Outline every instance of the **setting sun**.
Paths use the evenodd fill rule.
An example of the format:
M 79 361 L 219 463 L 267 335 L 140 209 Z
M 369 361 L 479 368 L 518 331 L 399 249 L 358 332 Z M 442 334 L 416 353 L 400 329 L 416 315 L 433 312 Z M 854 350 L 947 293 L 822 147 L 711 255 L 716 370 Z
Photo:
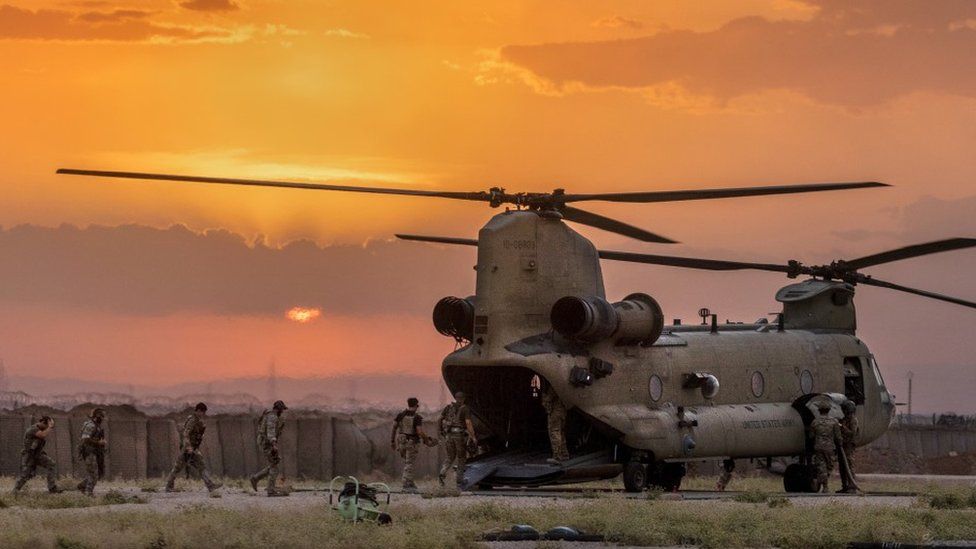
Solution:
M 286 318 L 299 323 L 307 323 L 313 321 L 321 315 L 321 310 L 317 308 L 294 307 L 286 312 Z

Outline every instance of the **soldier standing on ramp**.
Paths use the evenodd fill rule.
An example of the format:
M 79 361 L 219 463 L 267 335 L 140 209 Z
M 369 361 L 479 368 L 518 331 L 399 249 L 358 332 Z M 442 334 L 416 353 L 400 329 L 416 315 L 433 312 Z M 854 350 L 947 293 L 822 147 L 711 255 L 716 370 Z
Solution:
M 461 489 L 467 458 L 467 443 L 469 439 L 477 445 L 477 438 L 469 413 L 468 407 L 464 404 L 466 399 L 465 394 L 460 391 L 454 394 L 455 402 L 447 405 L 442 412 L 439 423 L 440 431 L 445 440 L 446 459 L 439 472 L 439 482 L 443 487 L 448 472 L 456 461 L 457 466 L 456 481 L 459 491 Z
M 284 427 L 283 413 L 287 408 L 282 400 L 278 400 L 273 405 L 272 410 L 265 410 L 260 417 L 258 424 L 257 441 L 264 454 L 268 464 L 265 468 L 250 477 L 250 482 L 253 489 L 258 491 L 258 482 L 266 477 L 268 478 L 267 493 L 268 497 L 288 496 L 287 492 L 278 490 L 276 484 L 278 473 L 278 466 L 281 460 L 279 452 L 278 442 Z
M 856 484 L 850 481 L 856 478 L 854 471 L 854 460 L 853 456 L 856 449 L 856 440 L 859 435 L 859 425 L 856 416 L 856 406 L 853 401 L 847 400 L 841 405 L 845 416 L 840 422 L 840 428 L 842 439 L 842 443 L 841 447 L 845 455 L 847 463 L 847 475 L 842 475 L 842 488 L 841 492 L 846 493 L 857 492 Z
M 543 381 L 544 386 L 540 395 L 540 401 L 547 414 L 547 427 L 552 453 L 552 457 L 546 461 L 558 465 L 568 460 L 569 456 L 565 435 L 566 413 L 566 408 L 552 387 L 548 382 Z
M 27 429 L 24 440 L 24 448 L 22 452 L 22 458 L 21 475 L 17 480 L 13 489 L 15 495 L 22 489 L 26 482 L 36 474 L 37 467 L 46 468 L 48 492 L 53 493 L 59 493 L 63 491 L 56 484 L 57 475 L 56 464 L 43 450 L 46 443 L 46 438 L 51 432 L 54 426 L 54 420 L 49 416 L 43 416 L 36 424 Z
M 94 408 L 90 414 L 89 419 L 85 421 L 82 427 L 79 455 L 85 466 L 85 478 L 78 484 L 78 489 L 92 498 L 96 483 L 104 474 L 104 459 L 107 442 L 102 424 L 106 415 L 102 408 Z
M 391 435 L 391 447 L 400 455 L 404 462 L 402 473 L 402 487 L 405 492 L 415 492 L 417 488 L 413 476 L 413 469 L 421 441 L 426 442 L 428 438 L 422 428 L 423 418 L 417 412 L 420 403 L 416 397 L 407 398 L 407 408 L 399 413 L 396 417 Z
M 828 481 L 833 469 L 833 461 L 835 453 L 841 442 L 841 429 L 837 420 L 828 416 L 831 406 L 829 402 L 822 400 L 817 405 L 820 416 L 812 421 L 809 428 L 814 440 L 813 464 L 816 470 L 818 482 L 823 493 L 828 493 Z
M 189 471 L 196 470 L 212 496 L 220 488 L 222 484 L 211 479 L 200 450 L 206 427 L 204 420 L 208 408 L 205 403 L 200 402 L 195 407 L 194 411 L 185 421 L 181 432 L 180 445 L 181 453 L 177 458 L 170 473 L 166 480 L 166 492 L 175 492 L 174 484 L 177 475 L 185 469 Z

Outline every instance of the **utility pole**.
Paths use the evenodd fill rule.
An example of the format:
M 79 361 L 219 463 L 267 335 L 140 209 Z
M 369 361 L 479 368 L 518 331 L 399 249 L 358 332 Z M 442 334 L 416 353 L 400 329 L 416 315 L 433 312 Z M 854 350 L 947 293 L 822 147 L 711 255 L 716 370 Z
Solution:
M 913 372 L 909 371 L 907 375 L 908 377 L 908 414 L 911 419 L 912 413 L 912 394 Z

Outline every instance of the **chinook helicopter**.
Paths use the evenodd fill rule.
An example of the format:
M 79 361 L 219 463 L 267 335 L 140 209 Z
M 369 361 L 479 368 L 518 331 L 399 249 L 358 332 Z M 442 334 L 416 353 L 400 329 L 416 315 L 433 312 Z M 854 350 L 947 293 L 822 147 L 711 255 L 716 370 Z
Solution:
M 471 297 L 444 297 L 433 307 L 435 330 L 458 341 L 457 349 L 443 359 L 442 375 L 451 392 L 464 391 L 476 422 L 481 454 L 470 462 L 463 480 L 466 487 L 535 486 L 612 478 L 622 474 L 626 490 L 639 491 L 651 485 L 677 491 L 688 462 L 737 459 L 764 460 L 769 467 L 774 457 L 793 460 L 783 471 L 786 492 L 819 491 L 805 428 L 814 418 L 814 402 L 828 401 L 836 418 L 842 403 L 853 401 L 861 428 L 856 444 L 862 447 L 884 434 L 894 416 L 895 404 L 870 349 L 857 337 L 854 298 L 856 285 L 888 288 L 976 309 L 976 303 L 880 280 L 859 271 L 885 263 L 976 246 L 976 238 L 951 238 L 823 265 L 757 263 L 601 250 L 565 223 L 574 222 L 653 243 L 674 243 L 669 238 L 569 205 L 585 201 L 651 203 L 886 187 L 878 181 L 675 191 L 575 194 L 558 189 L 550 193 L 509 193 L 500 188 L 477 192 L 435 191 L 61 168 L 60 174 L 436 197 L 514 206 L 493 216 L 474 239 L 416 235 L 396 235 L 405 240 L 477 247 L 476 290 Z M 633 293 L 614 303 L 606 299 L 600 260 L 722 271 L 747 269 L 777 272 L 805 280 L 787 285 L 775 294 L 783 309 L 772 321 L 764 318 L 750 324 L 718 324 L 717 316 L 701 310 L 705 325 L 666 324 L 659 304 L 646 293 Z M 535 391 L 542 382 L 553 390 L 569 411 L 565 431 L 571 455 L 568 461 L 550 464 L 545 412 Z

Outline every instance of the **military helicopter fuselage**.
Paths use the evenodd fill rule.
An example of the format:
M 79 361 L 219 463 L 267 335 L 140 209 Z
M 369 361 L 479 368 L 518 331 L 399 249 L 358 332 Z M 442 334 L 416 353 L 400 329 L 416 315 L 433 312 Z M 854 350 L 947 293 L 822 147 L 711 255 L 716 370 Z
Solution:
M 493 217 L 481 230 L 478 239 L 409 235 L 396 235 L 407 240 L 478 246 L 475 296 L 443 298 L 434 308 L 434 327 L 463 345 L 444 359 L 441 371 L 450 389 L 467 393 L 482 445 L 481 453 L 464 474 L 460 484 L 486 486 L 505 484 L 538 485 L 616 476 L 622 472 L 627 489 L 638 490 L 652 484 L 676 490 L 686 461 L 714 459 L 799 457 L 784 470 L 784 486 L 791 491 L 816 490 L 806 427 L 812 420 L 814 403 L 828 403 L 833 417 L 841 416 L 840 405 L 854 402 L 861 429 L 855 444 L 865 445 L 885 433 L 895 408 L 871 352 L 855 335 L 854 289 L 857 284 L 891 289 L 976 309 L 976 302 L 888 282 L 860 272 L 863 268 L 943 252 L 976 247 L 975 238 L 949 238 L 822 265 L 758 263 L 600 250 L 565 224 L 570 221 L 649 243 L 675 243 L 668 237 L 578 208 L 578 203 L 596 201 L 638 204 L 879 188 L 888 185 L 871 181 L 752 187 L 585 193 L 508 192 L 498 187 L 473 192 L 368 187 L 334 184 L 65 168 L 59 174 L 122 179 L 268 187 L 448 199 L 516 207 Z M 664 325 L 664 313 L 652 295 L 634 292 L 613 303 L 606 299 L 600 260 L 722 271 L 750 269 L 811 278 L 782 288 L 775 296 L 784 307 L 773 323 L 764 318 L 752 324 L 719 324 L 713 314 L 711 326 Z M 538 398 L 540 389 L 570 410 L 564 429 L 572 454 L 569 462 L 548 463 L 547 415 Z
M 857 444 L 864 445 L 884 434 L 893 416 L 894 405 L 867 346 L 854 335 L 853 287 L 845 283 L 814 280 L 786 287 L 777 295 L 784 304 L 783 316 L 773 322 L 708 326 L 664 325 L 658 306 L 641 293 L 611 305 L 606 299 L 599 257 L 595 246 L 556 217 L 523 210 L 497 214 L 479 231 L 476 293 L 466 300 L 470 323 L 469 342 L 443 359 L 443 376 L 451 390 L 466 392 L 469 405 L 496 446 L 512 448 L 545 439 L 545 415 L 533 394 L 531 383 L 537 375 L 551 385 L 577 423 L 568 428 L 577 444 L 615 445 L 617 461 L 635 459 L 650 462 L 801 455 L 807 449 L 803 409 L 794 405 L 806 396 L 827 393 L 842 394 L 856 403 L 861 430 Z

